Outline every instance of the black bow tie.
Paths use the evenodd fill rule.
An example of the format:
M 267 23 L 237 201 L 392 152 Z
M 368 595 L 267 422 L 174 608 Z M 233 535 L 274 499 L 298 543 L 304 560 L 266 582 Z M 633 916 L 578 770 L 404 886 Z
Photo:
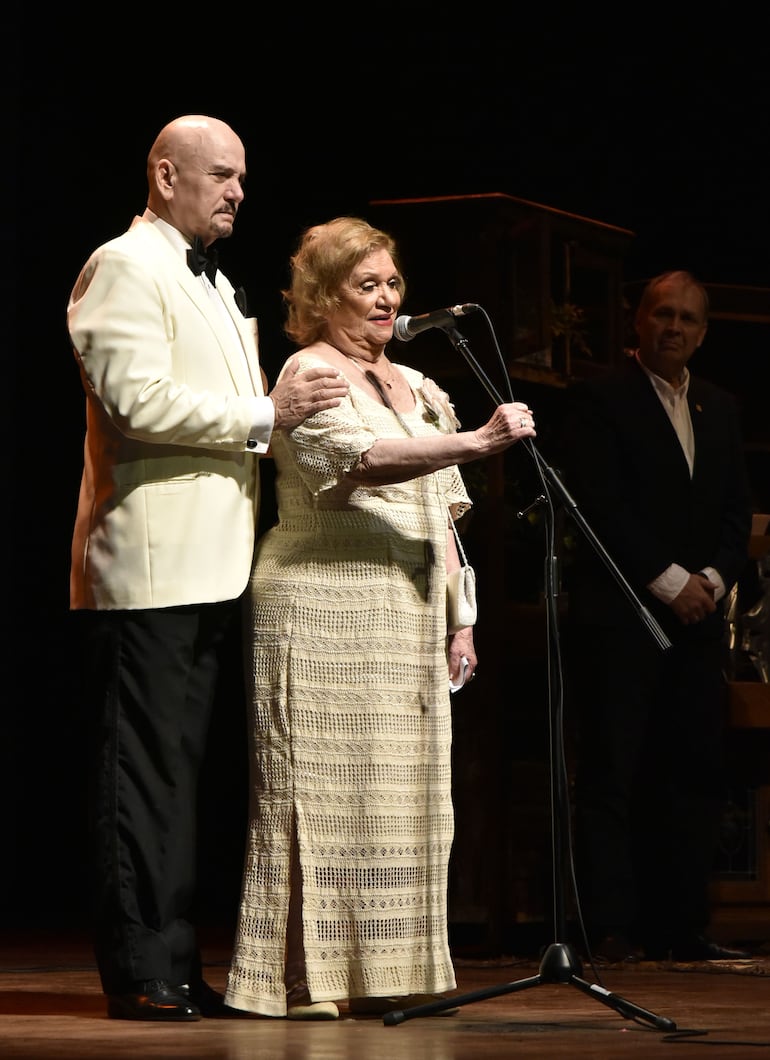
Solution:
M 200 237 L 195 235 L 191 248 L 187 252 L 187 262 L 194 275 L 198 276 L 205 272 L 210 282 L 214 285 L 218 264 L 218 256 L 216 250 L 211 250 L 207 253 Z

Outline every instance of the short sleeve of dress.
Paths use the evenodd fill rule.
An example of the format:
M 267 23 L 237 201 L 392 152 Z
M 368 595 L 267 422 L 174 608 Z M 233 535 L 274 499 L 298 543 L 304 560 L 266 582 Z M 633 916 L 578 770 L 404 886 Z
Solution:
M 296 468 L 306 487 L 314 494 L 335 487 L 340 481 L 359 461 L 362 455 L 375 443 L 377 436 L 363 419 L 348 396 L 338 407 L 314 414 L 286 434 L 286 441 L 292 453 Z M 329 367 L 328 363 L 319 358 L 299 353 L 299 373 L 316 366 Z

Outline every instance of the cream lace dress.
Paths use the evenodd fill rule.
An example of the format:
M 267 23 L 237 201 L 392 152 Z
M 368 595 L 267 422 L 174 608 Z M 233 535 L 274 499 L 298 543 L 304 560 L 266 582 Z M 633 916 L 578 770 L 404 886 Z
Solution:
M 225 1000 L 231 1006 L 270 1016 L 286 1015 L 285 953 L 292 841 L 296 827 L 302 882 L 302 923 L 308 987 L 313 1001 L 448 991 L 456 985 L 447 939 L 448 865 L 453 834 L 450 767 L 451 721 L 446 654 L 445 563 L 448 503 L 456 518 L 471 505 L 457 466 L 396 485 L 364 488 L 346 483 L 345 474 L 377 438 L 407 434 L 393 412 L 358 387 L 352 377 L 350 395 L 340 407 L 314 416 L 292 432 L 273 435 L 279 522 L 259 542 L 247 597 L 247 679 L 251 775 L 249 825 L 239 917 Z M 402 366 L 417 399 L 415 411 L 401 416 L 412 436 L 458 429 L 448 397 L 418 372 Z M 303 356 L 304 367 L 323 362 Z

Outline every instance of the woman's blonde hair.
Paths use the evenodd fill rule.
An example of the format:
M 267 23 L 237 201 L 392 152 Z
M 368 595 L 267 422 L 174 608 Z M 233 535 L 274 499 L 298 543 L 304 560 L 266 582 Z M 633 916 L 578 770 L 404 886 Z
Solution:
M 300 346 L 308 345 L 321 337 L 327 318 L 340 304 L 339 291 L 354 269 L 362 260 L 375 251 L 386 250 L 392 258 L 398 273 L 402 296 L 406 290 L 394 240 L 389 234 L 375 228 L 362 219 L 354 217 L 338 217 L 326 223 L 311 227 L 303 233 L 296 252 L 290 259 L 291 277 L 290 286 L 281 292 L 287 307 L 287 320 L 284 326 L 285 333 Z

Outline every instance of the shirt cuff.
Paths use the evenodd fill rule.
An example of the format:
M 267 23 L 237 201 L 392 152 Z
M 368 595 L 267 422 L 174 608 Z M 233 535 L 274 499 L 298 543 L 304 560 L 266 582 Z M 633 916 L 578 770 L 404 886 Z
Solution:
M 660 600 L 669 605 L 685 586 L 689 578 L 689 572 L 677 564 L 672 564 L 658 577 L 648 584 L 647 588 Z
M 703 574 L 715 586 L 714 601 L 718 601 L 726 595 L 726 588 L 723 580 L 718 571 L 714 568 L 709 566 L 701 569 L 699 573 Z
M 272 399 L 267 396 L 254 397 L 252 416 L 252 426 L 245 446 L 248 451 L 258 453 L 264 453 L 268 451 L 275 418 L 275 409 Z

